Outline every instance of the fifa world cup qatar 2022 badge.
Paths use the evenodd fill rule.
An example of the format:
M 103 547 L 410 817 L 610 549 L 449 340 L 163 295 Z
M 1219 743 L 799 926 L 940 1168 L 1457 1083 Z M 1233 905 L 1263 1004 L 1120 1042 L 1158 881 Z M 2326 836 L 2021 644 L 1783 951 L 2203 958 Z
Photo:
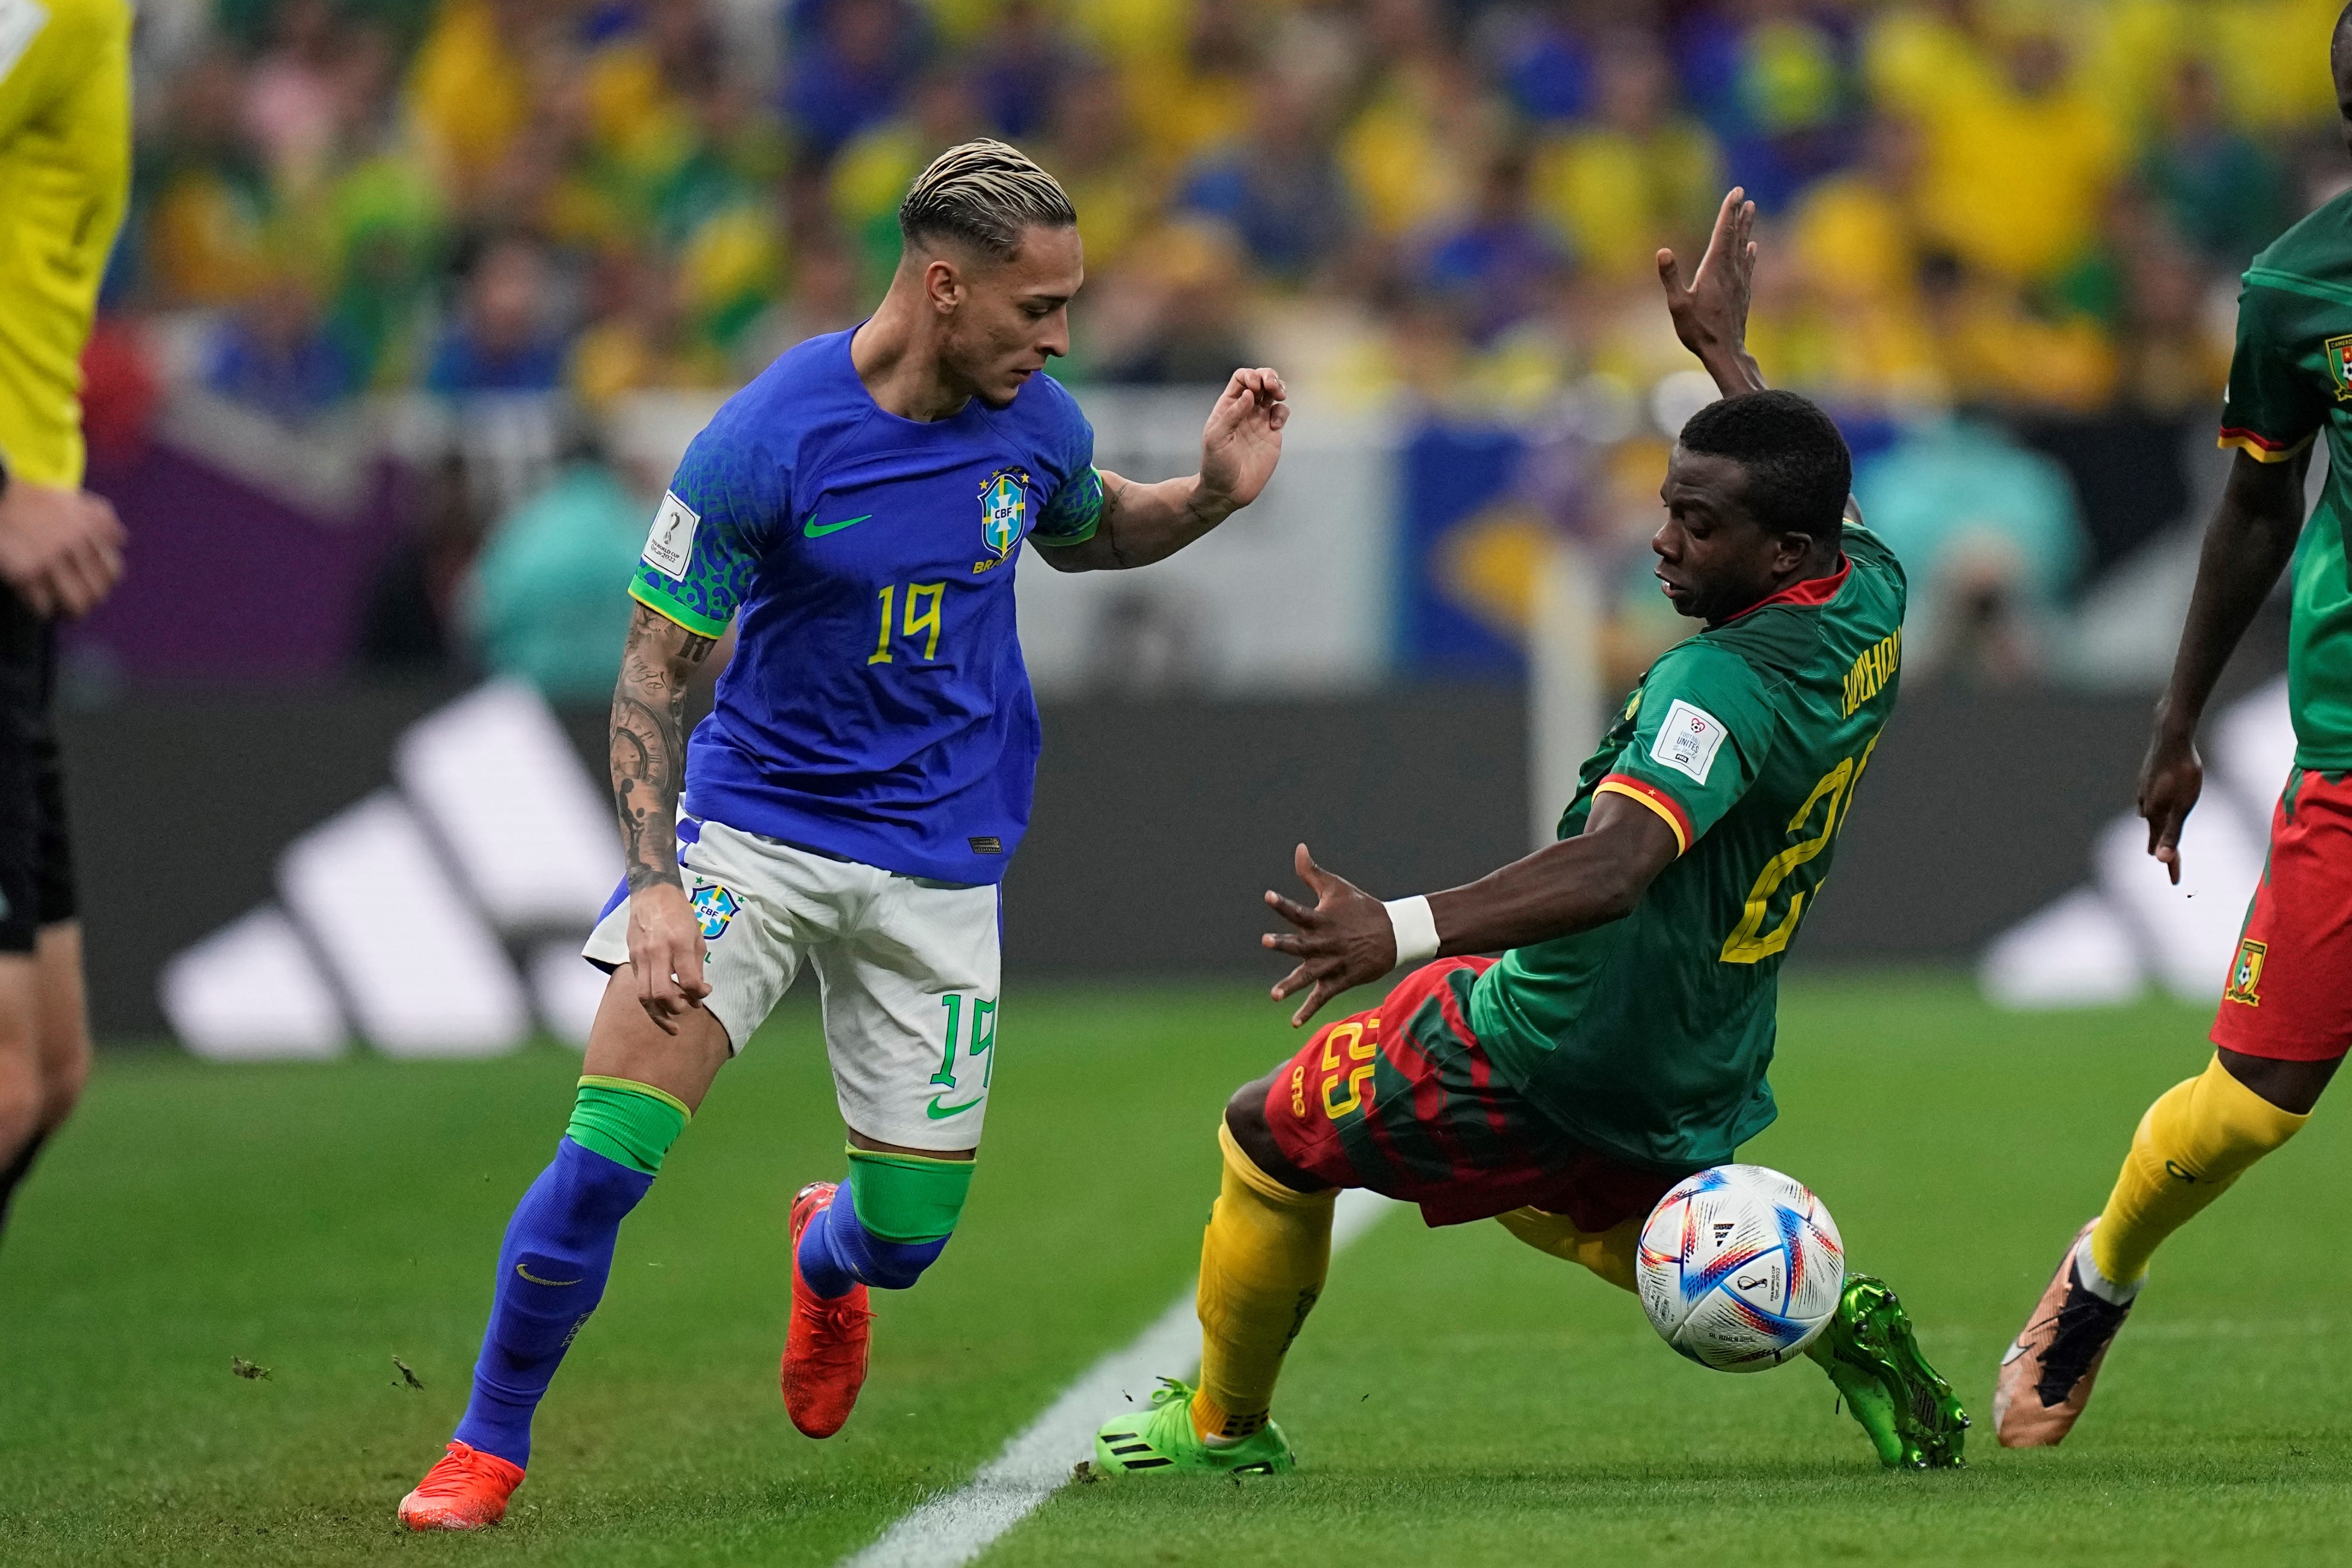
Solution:
M 1024 469 L 1006 468 L 992 472 L 981 489 L 982 529 L 983 542 L 993 552 L 991 558 L 975 563 L 972 570 L 975 574 L 988 572 L 1010 559 L 1023 535 L 1027 517 L 1030 478 Z
M 698 883 L 690 896 L 690 902 L 697 917 L 700 933 L 706 942 L 715 941 L 720 937 L 740 907 L 737 898 L 723 886 L 713 883 Z

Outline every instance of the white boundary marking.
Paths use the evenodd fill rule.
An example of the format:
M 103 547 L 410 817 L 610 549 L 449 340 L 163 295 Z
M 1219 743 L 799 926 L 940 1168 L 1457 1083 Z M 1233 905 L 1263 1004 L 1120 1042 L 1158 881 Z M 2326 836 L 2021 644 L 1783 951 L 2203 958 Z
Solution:
M 844 1561 L 841 1568 L 958 1568 L 971 1562 L 1070 1479 L 1076 1463 L 1090 1456 L 1095 1430 L 1122 1404 L 1122 1397 L 1150 1386 L 1160 1373 L 1189 1375 L 1198 1368 L 1198 1333 L 1193 1287 L 1189 1285 L 1180 1298 L 1132 1342 L 1097 1362 L 960 1489 L 934 1496 L 896 1521 L 878 1540 Z M 1334 1255 L 1366 1232 L 1397 1205 L 1370 1192 L 1349 1189 L 1338 1196 L 1330 1247 Z

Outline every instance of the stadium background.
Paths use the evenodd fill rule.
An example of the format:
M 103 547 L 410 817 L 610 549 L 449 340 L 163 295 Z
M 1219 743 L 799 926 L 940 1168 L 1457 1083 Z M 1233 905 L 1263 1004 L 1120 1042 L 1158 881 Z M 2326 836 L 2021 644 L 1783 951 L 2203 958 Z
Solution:
M 288 844 L 379 784 L 401 727 L 486 676 L 519 676 L 571 715 L 591 767 L 625 616 L 619 581 L 672 458 L 718 399 L 798 336 L 854 322 L 887 279 L 896 194 L 934 150 L 983 132 L 1034 148 L 1076 195 L 1091 269 L 1063 374 L 1095 414 L 1107 459 L 1151 476 L 1187 466 L 1204 385 L 1242 362 L 1279 365 L 1302 411 L 1285 481 L 1265 509 L 1175 567 L 1113 581 L 1024 579 L 1024 626 L 1050 727 L 1038 830 L 1012 885 L 1008 956 L 1016 974 L 1249 972 L 1252 895 L 1303 835 L 1376 887 L 1467 877 L 1522 843 L 1531 816 L 1524 683 L 1537 563 L 1565 547 L 1595 587 L 1604 700 L 1680 630 L 1648 581 L 1645 544 L 1669 431 L 1705 392 L 1658 309 L 1651 248 L 1696 245 L 1724 184 L 1746 184 L 1766 215 L 1752 341 L 1769 376 L 1829 402 L 1857 451 L 1859 495 L 1915 578 L 1905 714 L 1803 957 L 1958 962 L 2084 877 L 2096 825 L 2126 805 L 2140 718 L 2168 662 L 2200 515 L 2222 468 L 2210 439 L 2240 270 L 2259 246 L 2347 181 L 2322 56 L 2326 1 L 1933 5 L 976 0 L 158 0 L 141 15 L 136 195 L 89 356 L 93 486 L 117 501 L 139 542 L 131 578 L 69 641 L 67 689 L 82 821 L 96 1016 L 110 1036 L 158 1034 L 157 978 L 170 957 L 271 895 Z M 1151 882 L 1150 909 L 1115 928 L 1089 913 L 1105 873 Z M 2282 663 L 2275 624 L 2242 659 L 2249 689 Z M 216 744 L 260 763 L 268 786 L 215 764 Z

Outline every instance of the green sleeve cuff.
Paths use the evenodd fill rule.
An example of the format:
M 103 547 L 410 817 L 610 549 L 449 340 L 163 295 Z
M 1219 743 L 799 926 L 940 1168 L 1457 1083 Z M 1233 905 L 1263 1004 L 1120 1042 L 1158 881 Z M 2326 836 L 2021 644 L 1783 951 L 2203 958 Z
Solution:
M 725 635 L 729 623 L 697 612 L 663 590 L 649 584 L 640 574 L 632 578 L 628 592 L 634 600 L 689 631 L 700 636 L 716 638 Z
M 1057 548 L 1071 546 L 1087 542 L 1095 536 L 1098 530 L 1099 518 L 1088 520 L 1080 531 L 1065 534 L 1049 534 L 1034 531 L 1031 536 L 1032 542 L 1042 547 Z
M 1041 546 L 1055 548 L 1073 546 L 1095 537 L 1107 500 L 1100 470 L 1090 466 L 1080 475 L 1070 480 L 1055 497 L 1030 537 Z

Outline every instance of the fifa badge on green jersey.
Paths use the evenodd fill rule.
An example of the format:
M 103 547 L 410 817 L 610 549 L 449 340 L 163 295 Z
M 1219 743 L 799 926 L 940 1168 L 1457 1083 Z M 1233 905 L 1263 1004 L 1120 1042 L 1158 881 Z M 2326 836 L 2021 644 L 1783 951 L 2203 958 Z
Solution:
M 2252 1006 L 2260 1006 L 2258 990 L 2267 950 L 2264 942 L 2249 939 L 2242 941 L 2223 995 L 2225 1000 Z
M 2325 341 L 2323 350 L 2337 402 L 2352 400 L 2352 332 L 2328 338 Z
M 698 884 L 692 893 L 690 901 L 697 916 L 700 932 L 706 942 L 718 940 L 740 909 L 739 900 L 730 890 L 718 884 Z
M 982 534 L 984 542 L 993 553 L 993 559 L 975 563 L 974 572 L 985 571 L 1008 559 L 1022 536 L 1027 513 L 1029 477 L 1024 469 L 1009 468 L 993 471 L 981 488 Z

